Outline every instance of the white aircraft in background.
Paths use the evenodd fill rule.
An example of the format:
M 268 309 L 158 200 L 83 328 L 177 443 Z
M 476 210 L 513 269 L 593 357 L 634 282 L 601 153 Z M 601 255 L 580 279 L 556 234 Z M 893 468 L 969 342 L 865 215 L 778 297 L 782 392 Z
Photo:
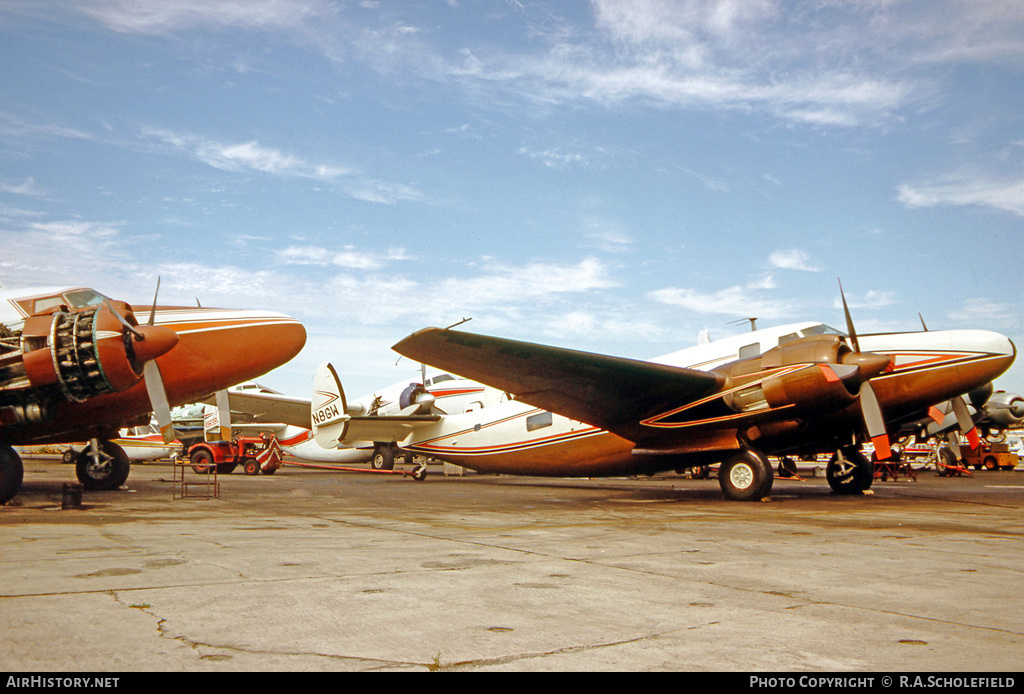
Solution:
M 350 410 L 373 421 L 387 423 L 384 431 L 379 432 L 368 426 L 364 431 L 365 438 L 325 448 L 315 442 L 310 428 L 311 399 L 284 395 L 254 383 L 241 384 L 227 390 L 227 402 L 222 404 L 218 416 L 219 421 L 229 421 L 233 416 L 224 412 L 225 405 L 232 413 L 245 415 L 246 422 L 232 422 L 231 428 L 236 431 L 271 433 L 275 436 L 284 454 L 305 461 L 346 465 L 370 463 L 374 470 L 392 470 L 396 457 L 404 457 L 411 463 L 412 454 L 399 450 L 395 444 L 396 432 L 409 431 L 418 424 L 436 422 L 443 416 L 466 413 L 493 406 L 508 398 L 503 392 L 451 374 L 440 373 L 416 382 L 402 381 L 353 401 L 349 405 Z M 218 406 L 206 404 L 207 413 Z
M 889 434 L 915 430 L 936 404 L 950 400 L 959 414 L 967 413 L 963 395 L 982 387 L 1009 368 L 1017 352 L 1009 338 L 990 331 L 966 330 L 856 336 L 847 310 L 848 335 L 820 323 L 809 322 L 758 330 L 686 349 L 647 362 L 625 359 L 448 330 L 428 329 L 413 334 L 395 346 L 396 351 L 412 359 L 473 377 L 518 396 L 479 412 L 400 424 L 392 433 L 400 448 L 483 472 L 545 476 L 604 476 L 631 475 L 722 462 L 718 480 L 726 497 L 739 500 L 762 499 L 770 492 L 774 472 L 766 456 L 835 451 L 825 473 L 834 492 L 849 494 L 867 490 L 873 479 L 873 465 L 860 450 L 862 442 L 871 440 L 881 461 L 890 458 Z M 312 414 L 314 439 L 327 449 L 364 438 L 363 427 L 374 426 L 375 440 L 384 440 L 385 420 L 363 416 L 360 408 L 348 405 L 333 366 L 324 363 L 315 375 Z M 964 432 L 974 427 L 967 417 L 957 417 Z
M 111 443 L 121 446 L 130 461 L 144 461 L 174 458 L 182 452 L 182 442 L 176 439 L 166 443 L 157 423 L 148 425 L 121 429 L 117 438 L 110 439 Z M 61 453 L 63 462 L 69 464 L 75 462 L 77 455 L 90 446 L 90 442 L 76 442 L 68 445 L 14 446 L 17 452 L 25 454 L 48 454 Z
M 112 440 L 112 442 L 121 446 L 131 461 L 139 461 L 156 460 L 177 457 L 182 451 L 182 442 L 176 439 L 166 443 L 155 420 L 152 424 L 120 430 L 121 437 Z M 75 455 L 89 446 L 87 442 L 71 444 L 70 448 L 63 453 L 64 462 L 69 463 L 73 461 Z

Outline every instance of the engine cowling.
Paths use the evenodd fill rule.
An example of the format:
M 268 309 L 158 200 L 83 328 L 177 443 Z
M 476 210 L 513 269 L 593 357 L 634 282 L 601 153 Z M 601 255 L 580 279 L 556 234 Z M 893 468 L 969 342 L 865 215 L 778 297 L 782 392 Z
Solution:
M 73 312 L 56 311 L 50 314 L 32 316 L 26 319 L 21 339 L 23 368 L 30 386 L 37 388 L 56 385 L 67 400 L 78 402 L 106 393 L 126 390 L 141 381 L 145 363 L 170 350 L 178 341 L 178 335 L 169 329 L 159 326 L 138 326 L 129 306 L 118 301 L 124 313 L 115 314 L 115 307 L 108 303 Z
M 878 354 L 853 352 L 839 336 L 827 335 L 799 339 L 772 349 L 758 357 L 736 362 L 728 375 L 733 382 L 750 381 L 750 387 L 737 389 L 726 401 L 732 409 L 741 412 L 749 412 L 762 409 L 790 406 L 795 414 L 811 411 L 836 411 L 851 405 L 858 397 L 860 385 L 865 381 L 889 368 L 891 364 L 890 358 Z
M 399 399 L 400 410 L 404 411 L 414 405 L 418 405 L 417 412 L 429 413 L 435 402 L 435 398 L 422 384 L 416 383 L 410 383 L 402 392 Z
M 1006 427 L 1017 426 L 1024 423 L 1024 398 L 1019 395 L 1002 391 L 998 391 L 992 394 L 985 405 L 986 416 L 990 423 L 1000 427 Z

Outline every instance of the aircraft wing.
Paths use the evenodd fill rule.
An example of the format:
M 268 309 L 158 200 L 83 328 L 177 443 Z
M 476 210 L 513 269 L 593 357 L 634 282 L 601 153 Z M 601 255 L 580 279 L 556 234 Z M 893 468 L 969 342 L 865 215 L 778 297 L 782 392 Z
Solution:
M 513 394 L 522 401 L 607 430 L 634 441 L 646 436 L 639 422 L 651 414 L 694 401 L 719 391 L 723 385 L 723 378 L 713 373 L 450 330 L 430 328 L 413 333 L 392 348 L 404 356 L 478 381 Z
M 309 429 L 310 425 L 310 400 L 296 397 L 273 393 L 228 391 L 231 411 L 241 412 L 252 416 L 254 421 L 260 423 L 281 423 Z M 202 402 L 210 404 L 215 404 L 214 398 L 210 397 Z

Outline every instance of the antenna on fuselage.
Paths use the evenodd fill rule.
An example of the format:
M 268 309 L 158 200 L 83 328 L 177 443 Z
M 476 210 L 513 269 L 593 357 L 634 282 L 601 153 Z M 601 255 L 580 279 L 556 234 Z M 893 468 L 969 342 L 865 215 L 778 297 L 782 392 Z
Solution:
M 731 325 L 744 323 L 742 322 L 747 321 L 750 323 L 751 331 L 756 331 L 756 323 L 757 317 L 748 317 L 735 320 L 727 323 Z

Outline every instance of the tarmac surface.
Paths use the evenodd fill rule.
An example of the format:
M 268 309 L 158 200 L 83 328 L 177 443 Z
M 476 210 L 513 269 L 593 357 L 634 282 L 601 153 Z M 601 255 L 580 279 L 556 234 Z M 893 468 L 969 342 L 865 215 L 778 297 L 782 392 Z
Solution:
M 285 467 L 274 476 L 219 475 L 220 498 L 181 498 L 172 465 L 135 465 L 125 489 L 85 494 L 81 509 L 62 509 L 62 483 L 75 481 L 73 469 L 54 460 L 27 458 L 24 487 L 12 503 L 0 508 L 0 669 L 7 672 L 267 671 L 582 671 L 881 672 L 1020 671 L 1024 641 L 1024 472 L 980 472 L 950 479 L 922 470 L 916 480 L 876 481 L 868 496 L 834 497 L 822 477 L 776 481 L 771 501 L 744 503 L 723 500 L 716 479 L 692 480 L 674 474 L 643 478 L 563 480 L 472 475 L 446 477 L 433 465 L 427 479 Z

